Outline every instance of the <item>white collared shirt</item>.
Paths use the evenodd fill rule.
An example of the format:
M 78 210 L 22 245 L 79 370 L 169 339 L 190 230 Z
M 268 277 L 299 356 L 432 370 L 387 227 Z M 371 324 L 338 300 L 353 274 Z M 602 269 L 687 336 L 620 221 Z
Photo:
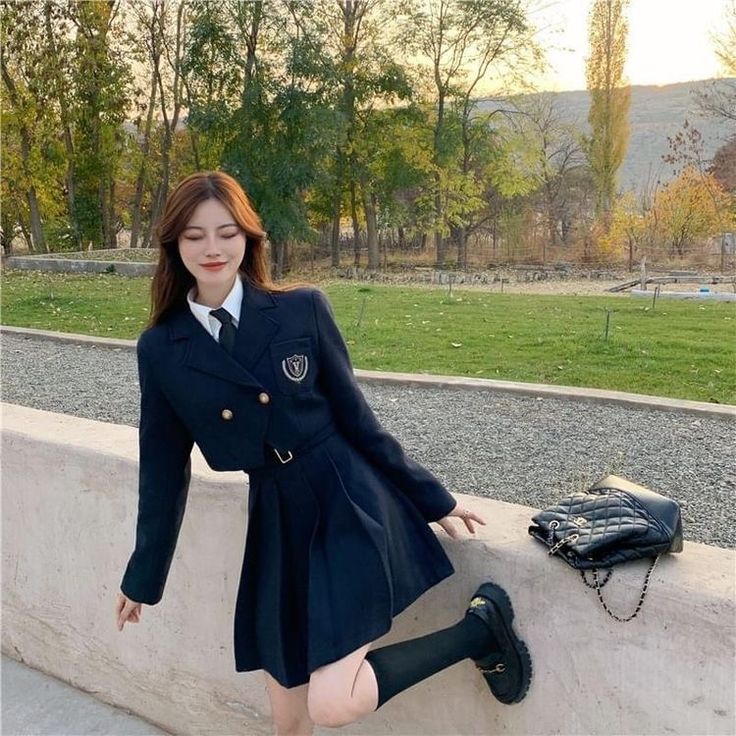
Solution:
M 191 288 L 187 294 L 187 301 L 192 312 L 195 317 L 215 339 L 219 342 L 219 334 L 222 323 L 215 317 L 213 317 L 210 313 L 214 308 L 194 302 L 194 295 L 196 291 L 196 285 Z M 225 308 L 233 318 L 233 324 L 238 327 L 240 313 L 243 294 L 243 287 L 240 274 L 237 274 L 234 284 L 221 306 Z

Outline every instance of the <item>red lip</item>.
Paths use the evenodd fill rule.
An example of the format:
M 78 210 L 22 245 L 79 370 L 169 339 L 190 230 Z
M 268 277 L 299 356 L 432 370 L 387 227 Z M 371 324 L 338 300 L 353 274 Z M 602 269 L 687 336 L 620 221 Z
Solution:
M 202 267 L 209 270 L 217 270 L 227 264 L 224 262 L 219 262 L 221 263 L 216 263 L 202 264 Z

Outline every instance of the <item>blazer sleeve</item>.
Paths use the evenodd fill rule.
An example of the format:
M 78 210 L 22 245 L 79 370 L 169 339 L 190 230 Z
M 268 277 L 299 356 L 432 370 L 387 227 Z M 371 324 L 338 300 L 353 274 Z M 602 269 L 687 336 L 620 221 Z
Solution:
M 193 439 L 174 411 L 161 389 L 145 349 L 145 342 L 141 337 L 137 344 L 138 371 L 140 387 L 139 460 L 138 504 L 135 547 L 129 560 L 120 586 L 123 593 L 133 601 L 154 605 L 161 600 L 178 537 L 187 499 L 191 473 L 191 454 Z
M 427 521 L 436 521 L 447 515 L 456 505 L 456 499 L 429 470 L 407 456 L 399 442 L 383 427 L 367 402 L 356 380 L 346 344 L 335 321 L 331 304 L 324 293 L 316 288 L 313 292 L 313 303 L 318 332 L 319 352 L 319 367 L 318 380 L 330 403 L 337 425 L 346 437 L 401 490 L 408 496 Z

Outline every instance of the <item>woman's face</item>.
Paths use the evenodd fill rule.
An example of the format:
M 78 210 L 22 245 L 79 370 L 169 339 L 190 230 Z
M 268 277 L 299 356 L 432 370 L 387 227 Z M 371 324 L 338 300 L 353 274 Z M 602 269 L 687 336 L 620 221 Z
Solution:
M 246 241 L 246 236 L 224 204 L 216 199 L 208 199 L 199 203 L 178 239 L 179 253 L 186 268 L 195 278 L 198 284 L 206 289 L 232 283 L 244 256 Z

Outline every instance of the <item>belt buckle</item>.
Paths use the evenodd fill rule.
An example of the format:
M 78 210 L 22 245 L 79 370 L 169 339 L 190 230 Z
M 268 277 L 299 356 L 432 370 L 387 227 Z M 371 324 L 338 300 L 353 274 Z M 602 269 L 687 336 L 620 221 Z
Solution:
M 272 448 L 279 460 L 282 464 L 285 464 L 289 462 L 293 459 L 293 455 L 291 451 L 286 451 L 288 452 L 288 456 L 286 459 L 282 458 L 282 457 L 277 448 L 274 447 Z

